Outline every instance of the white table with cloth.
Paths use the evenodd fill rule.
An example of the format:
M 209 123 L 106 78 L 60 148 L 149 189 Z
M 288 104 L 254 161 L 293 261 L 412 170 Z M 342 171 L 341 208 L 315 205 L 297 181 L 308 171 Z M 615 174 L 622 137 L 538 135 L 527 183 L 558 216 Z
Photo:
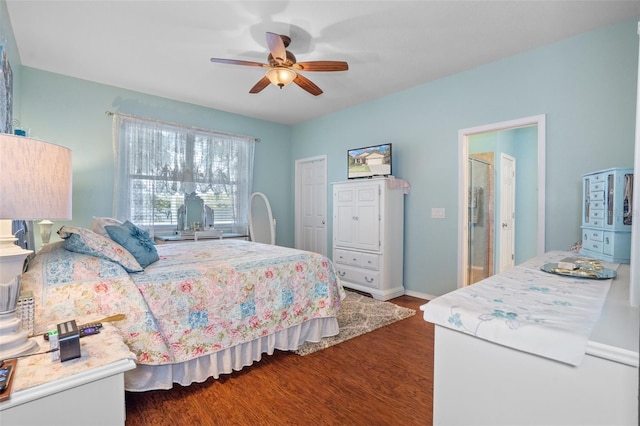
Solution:
M 551 251 L 477 283 L 446 294 L 429 302 L 422 307 L 425 320 L 435 324 L 434 381 L 434 424 L 638 424 L 638 308 L 629 305 L 629 266 L 601 262 L 603 267 L 617 271 L 616 279 L 593 279 L 552 274 L 541 270 L 543 265 L 581 256 L 565 251 Z

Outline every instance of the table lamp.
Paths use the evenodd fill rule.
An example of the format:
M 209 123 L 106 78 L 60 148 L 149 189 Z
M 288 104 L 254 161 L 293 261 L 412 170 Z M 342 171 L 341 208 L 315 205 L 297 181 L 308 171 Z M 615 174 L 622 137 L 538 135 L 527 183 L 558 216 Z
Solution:
M 52 222 L 48 220 L 44 220 L 38 223 L 40 227 L 41 233 L 41 241 L 43 245 L 43 246 L 49 243 L 50 241 L 51 233 L 53 222 Z
M 71 151 L 67 148 L 31 138 L 0 133 L 0 323 L 0 360 L 31 353 L 39 349 L 36 342 L 28 339 L 28 332 L 22 329 L 16 310 L 21 284 L 21 277 L 25 259 L 33 250 L 26 250 L 15 244 L 17 239 L 12 233 L 12 220 L 36 220 L 40 219 L 67 220 L 71 218 L 72 210 L 71 205 L 72 189 Z

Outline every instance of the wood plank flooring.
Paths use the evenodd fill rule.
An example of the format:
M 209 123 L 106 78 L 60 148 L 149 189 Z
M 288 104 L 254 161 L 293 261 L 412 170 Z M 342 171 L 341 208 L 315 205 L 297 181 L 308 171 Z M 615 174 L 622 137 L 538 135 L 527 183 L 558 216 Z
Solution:
M 390 301 L 399 305 L 415 309 L 418 313 L 411 317 L 321 351 L 303 357 L 287 352 L 278 351 L 272 356 L 265 355 L 261 361 L 232 374 L 185 387 L 175 385 L 172 390 L 135 393 L 126 392 L 126 426 L 151 425 L 421 425 L 432 425 L 433 353 L 434 326 L 424 321 L 419 307 L 427 301 L 409 296 L 402 296 Z

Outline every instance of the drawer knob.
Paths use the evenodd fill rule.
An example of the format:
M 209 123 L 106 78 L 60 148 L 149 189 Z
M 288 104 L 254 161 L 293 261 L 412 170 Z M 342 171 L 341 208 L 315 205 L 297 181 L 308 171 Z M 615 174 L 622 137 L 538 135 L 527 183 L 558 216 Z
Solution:
M 342 271 L 338 271 L 338 275 L 341 275 L 339 276 L 343 277 L 347 274 L 346 273 Z
M 372 283 L 374 282 L 374 278 L 370 278 L 369 280 L 369 278 L 365 276 L 364 278 L 367 283 Z

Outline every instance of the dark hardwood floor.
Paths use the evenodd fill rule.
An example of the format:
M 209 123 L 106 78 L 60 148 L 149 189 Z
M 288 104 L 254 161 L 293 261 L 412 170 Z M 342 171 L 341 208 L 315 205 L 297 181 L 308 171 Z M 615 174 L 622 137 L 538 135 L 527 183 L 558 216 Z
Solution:
M 318 352 L 303 357 L 287 352 L 278 351 L 272 356 L 264 355 L 261 361 L 234 373 L 185 387 L 177 385 L 171 390 L 136 393 L 126 393 L 126 426 L 149 425 L 397 425 L 428 425 L 432 423 L 433 355 L 433 325 L 424 321 L 419 307 L 427 301 L 409 296 L 403 296 L 390 301 L 399 305 L 413 308 L 418 312 L 414 316 Z

